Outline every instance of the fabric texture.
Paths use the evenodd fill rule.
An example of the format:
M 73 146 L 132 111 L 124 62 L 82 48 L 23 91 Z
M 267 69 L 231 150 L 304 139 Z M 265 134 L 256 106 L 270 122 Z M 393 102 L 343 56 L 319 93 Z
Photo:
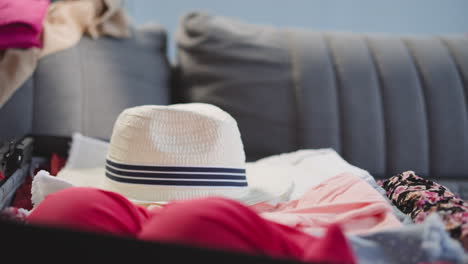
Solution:
M 389 200 L 384 189 L 380 186 L 369 172 L 358 167 L 351 165 L 340 156 L 334 149 L 328 148 L 322 149 L 302 149 L 288 153 L 284 153 L 263 158 L 254 162 L 266 165 L 272 164 L 286 166 L 291 170 L 290 174 L 294 183 L 294 188 L 289 198 L 291 201 L 299 198 L 312 188 L 318 185 L 322 182 L 342 173 L 350 173 L 356 175 L 366 182 L 386 199 L 392 206 L 394 215 L 404 224 L 412 224 L 413 222 L 410 217 L 402 212 L 394 205 Z
M 41 43 L 40 48 L 24 49 L 8 49 L 0 53 L 0 109 L 13 94 L 33 73 L 36 68 L 39 59 L 62 50 L 68 49 L 76 45 L 85 33 L 94 38 L 102 36 L 110 36 L 118 38 L 125 38 L 130 36 L 130 30 L 126 16 L 122 8 L 123 2 L 120 0 L 85 0 L 81 1 L 71 0 L 58 1 L 48 5 L 47 14 L 45 16 L 40 16 L 43 1 L 34 1 L 38 6 L 37 10 L 29 1 L 20 0 L 15 2 L 26 4 L 30 6 L 25 12 L 20 5 L 14 6 L 15 10 L 11 9 L 11 14 L 16 16 L 23 13 L 28 14 L 29 8 L 34 8 L 34 12 L 38 12 L 34 24 L 41 24 L 42 31 L 40 33 Z M 8 74 L 12 72 L 17 74 Z
M 69 48 L 77 44 L 85 33 L 95 39 L 102 36 L 109 36 L 117 38 L 126 38 L 130 37 L 129 21 L 123 8 L 123 0 L 66 0 L 54 2 L 50 7 L 44 23 L 43 46 L 40 53 L 41 57 Z
M 150 210 L 140 206 L 136 206 L 124 197 L 116 193 L 83 187 L 77 187 L 63 190 L 50 195 L 36 208 L 27 216 L 27 223 L 34 224 L 60 226 L 79 230 L 131 237 L 148 241 L 169 242 L 188 245 L 234 251 L 280 258 L 314 262 L 339 263 L 356 263 L 350 247 L 339 226 L 334 225 L 329 227 L 323 237 L 314 237 L 298 230 L 263 219 L 250 209 L 234 200 L 213 197 L 168 203 L 163 207 Z
M 466 96 L 468 75 L 468 36 L 464 34 L 436 35 L 430 36 L 373 34 L 365 34 L 327 31 L 320 32 L 309 29 L 285 28 L 249 23 L 232 18 L 201 12 L 190 12 L 181 19 L 176 35 L 178 59 L 177 63 L 179 100 L 206 102 L 222 107 L 237 120 L 246 146 L 246 154 L 249 161 L 272 155 L 289 152 L 299 149 L 333 148 L 348 162 L 367 171 L 376 178 L 385 178 L 407 170 L 415 170 L 423 177 L 465 181 L 468 167 L 468 117 Z
M 0 210 L 0 220 L 7 220 L 15 222 L 23 223 L 27 223 L 26 219 L 29 213 L 29 211 L 23 208 L 19 208 L 10 206 L 11 207 L 7 207 L 2 210 Z
M 43 201 L 48 194 L 73 186 L 72 184 L 58 177 L 54 177 L 63 169 L 78 169 L 100 167 L 105 167 L 105 158 L 107 153 L 109 142 L 85 136 L 79 133 L 74 133 L 71 140 L 68 155 L 65 164 L 61 162 L 57 164 L 51 160 L 50 162 L 50 166 L 41 166 L 36 172 L 31 184 L 30 195 L 26 195 L 30 198 L 32 204 L 31 208 L 36 206 Z M 54 160 L 63 160 L 64 158 L 54 155 L 51 157 L 59 157 Z M 60 168 L 54 170 L 53 167 Z
M 77 168 L 75 169 L 84 168 L 88 168 L 101 167 L 105 166 L 106 162 L 106 156 L 108 151 L 109 143 L 108 141 L 100 140 L 96 138 L 90 137 L 85 136 L 77 132 L 73 133 L 70 144 L 67 160 L 65 165 L 65 169 L 70 168 Z
M 50 2 L 49 0 L 37 0 L 33 1 L 23 0 L 17 0 L 13 1 L 9 0 L 0 0 L 0 50 L 4 50 L 12 48 L 25 49 L 34 47 L 41 48 L 42 44 L 40 38 L 43 28 L 43 21 L 47 13 Z
M 468 251 L 468 203 L 467 203 L 444 186 L 430 180 L 422 178 L 416 175 L 414 171 L 407 171 L 400 174 L 393 176 L 386 180 L 382 181 L 382 187 L 387 191 L 387 195 L 392 202 L 404 213 L 409 214 L 415 223 L 422 223 L 431 213 L 437 213 L 441 218 L 444 223 L 446 229 L 452 237 L 462 242 Z
M 366 234 L 392 228 L 402 227 L 402 223 L 394 216 L 393 211 L 389 203 L 374 189 L 366 182 L 357 176 L 349 173 L 343 173 L 322 182 L 318 185 L 312 188 L 299 199 L 277 204 L 274 206 L 260 203 L 252 206 L 251 208 L 259 212 L 261 216 L 267 219 L 303 230 L 308 233 L 320 233 L 326 227 L 331 224 L 337 224 L 341 226 L 345 234 Z
M 48 194 L 62 189 L 71 186 L 71 185 L 65 182 L 57 180 L 55 176 L 63 167 L 65 164 L 66 159 L 53 152 L 49 159 L 45 162 L 32 162 L 31 168 L 26 166 L 24 170 L 28 170 L 27 176 L 15 191 L 14 198 L 11 203 L 11 207 L 19 208 L 27 210 L 31 210 L 36 205 Z M 41 175 L 36 179 L 37 174 Z
M 120 195 L 115 193 L 89 188 L 67 188 L 58 192 L 48 195 L 45 200 L 32 210 L 28 216 L 27 220 L 28 222 L 62 226 L 75 228 L 80 230 L 135 237 L 141 229 L 144 221 L 149 218 L 149 213 L 142 207 L 136 206 Z
M 74 186 L 70 183 L 55 176 L 51 176 L 49 172 L 44 170 L 40 170 L 40 171 L 36 173 L 32 179 L 32 182 L 29 187 L 30 193 L 31 194 L 26 197 L 30 198 L 32 206 L 29 209 L 36 207 L 44 200 L 46 196 L 50 194 L 66 188 L 72 187 Z
M 421 224 L 406 225 L 400 228 L 389 229 L 365 235 L 348 235 L 347 237 L 360 264 L 373 264 L 377 263 L 394 264 L 420 264 L 427 263 L 463 264 L 468 263 L 468 255 L 458 241 L 454 240 L 445 230 L 444 224 L 438 214 L 432 212 Z

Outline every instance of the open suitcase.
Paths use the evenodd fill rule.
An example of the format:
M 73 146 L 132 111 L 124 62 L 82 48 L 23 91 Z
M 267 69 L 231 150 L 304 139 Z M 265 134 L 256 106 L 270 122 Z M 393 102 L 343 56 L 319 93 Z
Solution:
M 34 169 L 45 164 L 50 162 L 50 158 L 53 153 L 62 157 L 66 157 L 68 146 L 70 139 L 65 137 L 47 136 L 42 136 L 24 135 L 26 136 L 16 138 L 6 141 L 0 142 L 0 210 L 7 208 L 14 203 L 14 199 L 17 198 L 19 188 L 28 180 L 30 181 L 34 175 Z
M 185 263 L 189 260 L 199 263 L 298 263 L 294 261 L 273 259 L 261 256 L 254 256 L 230 252 L 171 244 L 147 242 L 121 237 L 83 232 L 79 232 L 67 229 L 30 225 L 23 222 L 5 218 L 0 218 L 0 233 L 3 241 L 1 250 L 11 253 L 18 252 L 33 256 L 35 260 L 60 261 L 71 258 L 75 261 L 131 261 L 136 264 L 140 261 L 161 261 L 173 263 Z M 65 154 L 69 139 L 60 137 L 33 136 L 29 135 L 16 140 L 12 140 L 2 144 L 0 156 L 3 179 L 0 183 L 1 210 L 8 207 L 14 199 L 17 190 L 31 174 L 31 170 L 37 160 L 44 162 L 50 157 L 50 152 Z
M 7 142 L 0 143 L 0 167 L 1 165 L 0 173 L 0 209 L 3 209 L 12 203 L 15 193 L 18 188 L 25 180 L 29 173 L 29 169 L 31 164 L 33 147 L 34 142 L 32 137 L 24 137 L 24 138 Z

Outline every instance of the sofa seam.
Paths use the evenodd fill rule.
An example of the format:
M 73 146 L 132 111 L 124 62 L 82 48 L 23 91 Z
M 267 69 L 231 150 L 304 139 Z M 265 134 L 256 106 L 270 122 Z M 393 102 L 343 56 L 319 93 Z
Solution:
M 342 105 L 343 101 L 342 88 L 342 82 L 340 76 L 340 66 L 337 61 L 336 54 L 334 50 L 330 35 L 324 32 L 322 37 L 325 44 L 325 48 L 330 62 L 331 67 L 331 71 L 333 75 L 334 84 L 334 88 L 336 93 L 336 103 L 338 119 L 338 147 L 337 152 L 342 155 L 347 161 L 348 157 L 346 154 L 347 148 L 345 147 L 345 143 L 344 122 L 344 113 Z
M 302 116 L 303 112 L 301 96 L 303 91 L 300 80 L 301 80 L 301 73 L 300 60 L 298 54 L 295 38 L 293 32 L 289 30 L 285 30 L 285 34 L 287 35 L 287 41 L 289 60 L 291 67 L 291 81 L 294 88 L 294 94 L 295 114 L 294 118 L 295 122 L 295 137 L 296 135 L 295 144 L 296 150 L 302 146 L 304 142 L 303 133 L 301 129 L 301 120 L 303 120 Z
M 453 50 L 446 40 L 441 37 L 437 37 L 441 43 L 446 49 L 448 53 L 449 57 L 453 64 L 456 71 L 456 73 L 460 81 L 460 83 L 462 87 L 461 88 L 463 95 L 465 110 L 467 118 L 468 116 L 468 90 L 467 92 L 468 86 L 468 81 L 462 73 L 461 71 L 461 67 L 458 60 L 457 60 Z
M 433 169 L 433 149 L 431 146 L 433 134 L 430 129 L 431 124 L 430 115 L 429 101 L 428 96 L 426 90 L 426 82 L 422 72 L 421 66 L 414 51 L 409 42 L 409 39 L 401 38 L 402 42 L 408 53 L 410 59 L 413 65 L 416 72 L 416 75 L 420 89 L 419 89 L 421 93 L 422 97 L 424 110 L 423 111 L 426 122 L 427 142 L 428 158 L 427 173 L 426 177 L 430 177 L 432 173 Z
M 37 85 L 37 71 L 39 67 L 39 59 L 38 57 L 36 64 L 35 69 L 32 75 L 31 74 L 32 80 L 32 103 L 31 101 L 32 107 L 31 105 L 32 108 L 30 130 L 31 135 L 36 135 L 35 122 L 37 116 L 37 112 L 35 108 L 37 104 L 36 102 L 37 98 L 36 99 L 37 93 L 36 89 Z
M 87 96 L 87 87 L 84 76 L 85 75 L 83 71 L 85 70 L 82 57 L 83 57 L 83 53 L 81 49 L 77 49 L 79 65 L 80 65 L 80 69 L 81 89 L 80 88 L 81 94 L 81 101 L 80 105 L 81 111 L 80 123 L 81 121 L 80 133 L 82 133 L 87 136 L 88 132 L 86 127 L 86 123 L 85 118 L 86 120 L 85 111 L 87 102 L 86 94 Z
M 372 47 L 374 47 L 370 41 L 369 37 L 364 35 L 363 37 L 363 41 L 367 48 L 369 54 L 370 60 L 373 66 L 376 78 L 380 100 L 381 108 L 382 121 L 383 133 L 383 154 L 384 166 L 383 171 L 386 177 L 390 177 L 389 166 L 389 162 L 390 156 L 388 153 L 389 140 L 388 133 L 390 130 L 387 123 L 388 118 L 388 114 L 387 110 L 385 106 L 384 93 L 385 85 L 383 80 L 382 69 L 382 65 L 380 64 L 375 51 Z

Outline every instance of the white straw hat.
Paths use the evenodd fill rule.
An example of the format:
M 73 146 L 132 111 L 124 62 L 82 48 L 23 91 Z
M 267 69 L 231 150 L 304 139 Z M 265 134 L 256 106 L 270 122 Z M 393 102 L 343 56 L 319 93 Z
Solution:
M 235 120 L 227 113 L 214 105 L 199 103 L 164 105 L 145 105 L 126 109 L 120 114 L 115 122 L 109 146 L 105 168 L 83 169 L 69 169 L 61 171 L 57 176 L 66 180 L 77 186 L 90 186 L 117 192 L 138 203 L 164 202 L 181 199 L 187 199 L 210 196 L 221 196 L 238 200 L 250 204 L 266 201 L 286 200 L 293 188 L 293 183 L 287 168 L 245 162 L 245 156 L 240 133 Z

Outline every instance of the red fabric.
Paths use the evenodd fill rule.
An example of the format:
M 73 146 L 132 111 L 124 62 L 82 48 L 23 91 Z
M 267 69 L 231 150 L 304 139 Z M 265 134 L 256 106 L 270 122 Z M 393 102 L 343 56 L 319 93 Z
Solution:
M 50 172 L 49 170 L 50 175 L 56 176 L 59 172 L 65 165 L 67 160 L 65 159 L 67 158 L 62 157 L 55 153 L 53 153 L 50 160 Z
M 149 212 L 143 207 L 136 206 L 120 195 L 116 193 L 90 188 L 78 187 L 76 188 L 68 188 L 48 195 L 30 214 L 27 220 L 30 222 L 50 224 L 65 226 L 82 230 L 88 231 L 131 236 L 135 237 L 142 228 L 142 224 L 149 218 Z
M 42 33 L 43 25 L 43 21 L 46 15 L 50 0 L 0 0 L 0 50 L 12 48 L 20 48 L 41 47 L 40 34 Z
M 163 207 L 150 210 L 133 204 L 124 197 L 116 193 L 85 187 L 74 187 L 65 189 L 47 196 L 43 202 L 31 212 L 27 219 L 30 223 L 59 225 L 82 230 L 130 236 L 145 240 L 171 242 L 227 250 L 231 250 L 280 258 L 285 258 L 309 262 L 348 263 L 356 263 L 353 253 L 344 235 L 339 226 L 335 225 L 330 226 L 322 237 L 315 237 L 293 228 L 264 219 L 251 209 L 234 200 L 215 197 L 172 202 Z

